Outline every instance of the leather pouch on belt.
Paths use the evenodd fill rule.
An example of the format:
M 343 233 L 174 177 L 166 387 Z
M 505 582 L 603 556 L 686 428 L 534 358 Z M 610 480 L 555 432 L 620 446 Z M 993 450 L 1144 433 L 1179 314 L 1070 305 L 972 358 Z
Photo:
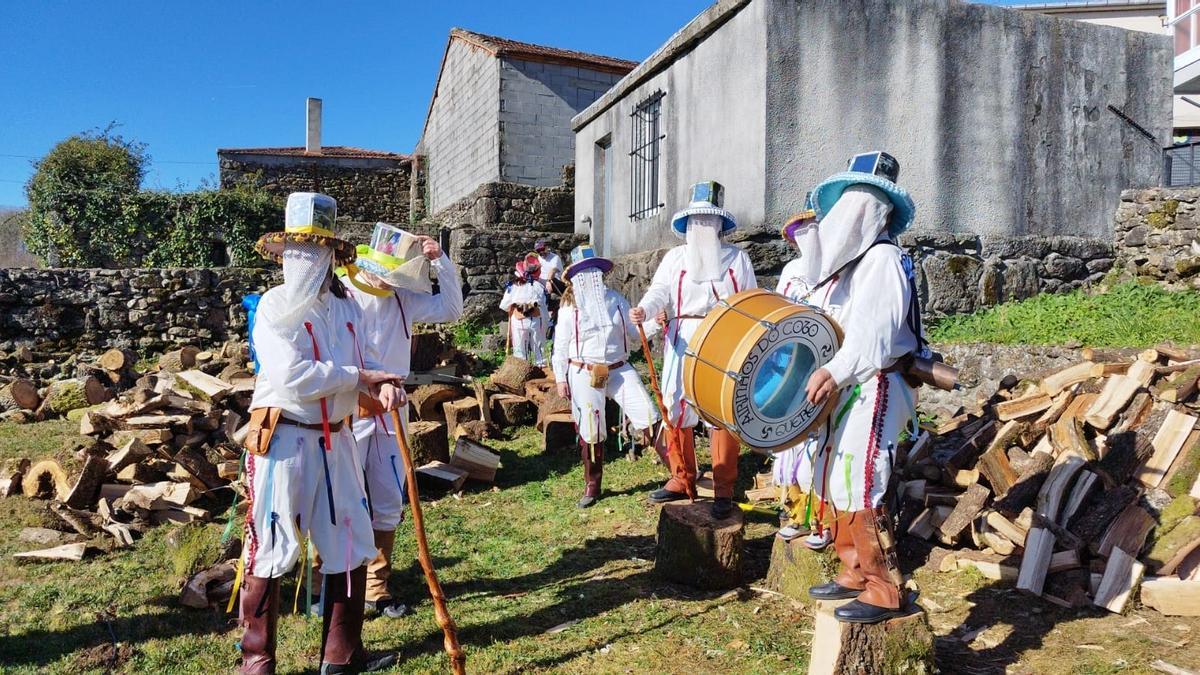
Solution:
M 607 383 L 609 376 L 609 367 L 605 364 L 596 364 L 590 367 L 590 383 L 593 388 L 600 389 L 606 388 Z
M 358 410 L 357 415 L 359 419 L 369 419 L 376 416 L 384 414 L 384 408 L 380 402 L 364 392 L 359 392 L 358 397 Z
M 250 411 L 250 418 L 248 432 L 245 439 L 245 446 L 248 451 L 256 455 L 266 455 L 269 449 L 271 439 L 283 409 L 275 407 L 267 408 L 260 408 Z

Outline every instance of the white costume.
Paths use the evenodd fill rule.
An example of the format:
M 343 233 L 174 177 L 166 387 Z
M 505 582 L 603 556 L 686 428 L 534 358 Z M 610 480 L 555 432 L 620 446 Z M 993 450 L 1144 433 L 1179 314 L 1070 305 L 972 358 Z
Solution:
M 540 279 L 547 284 L 553 279 L 557 278 L 563 272 L 562 260 L 558 255 L 552 252 L 548 252 L 544 256 L 539 253 L 537 257 L 540 268 Z
M 352 431 L 346 426 L 331 434 L 332 448 L 323 451 L 323 430 L 281 422 L 276 427 L 267 455 L 246 454 L 246 474 L 251 490 L 250 516 L 246 526 L 246 574 L 273 579 L 288 572 L 299 560 L 301 534 L 309 536 L 323 559 L 321 572 L 328 575 L 357 569 L 375 556 L 368 504 Z M 258 306 L 252 339 L 261 362 L 250 408 L 278 407 L 286 419 L 320 427 L 323 409 L 330 424 L 342 423 L 356 412 L 359 388 L 360 353 L 369 369 L 380 369 L 374 355 L 351 330 L 362 325 L 362 315 L 352 299 L 339 299 L 324 290 L 299 318 L 288 316 L 293 308 L 285 287 L 276 286 L 265 293 Z
M 719 241 L 719 259 L 716 278 L 703 281 L 696 279 L 695 264 L 689 264 L 689 244 L 673 247 L 664 257 L 639 305 L 646 312 L 647 318 L 643 325 L 648 336 L 658 331 L 659 326 L 655 318 L 659 311 L 665 310 L 668 318 L 661 385 L 671 424 L 689 429 L 699 422 L 698 414 L 683 400 L 682 360 L 687 344 L 703 317 L 720 300 L 737 292 L 758 287 L 749 256 L 743 249 Z
M 775 456 L 774 473 L 778 485 L 796 485 L 820 497 L 842 513 L 880 507 L 891 474 L 892 458 L 902 429 L 915 419 L 916 392 L 899 373 L 880 372 L 917 348 L 918 340 L 907 322 L 911 298 L 908 275 L 912 265 L 900 248 L 887 242 L 886 220 L 891 208 L 873 187 L 855 186 L 848 188 L 833 209 L 818 225 L 797 236 L 800 256 L 784 268 L 776 291 L 795 301 L 823 308 L 843 329 L 846 336 L 840 349 L 825 367 L 838 385 L 838 399 L 829 422 L 798 446 Z M 860 260 L 811 294 L 810 290 L 860 253 Z
M 513 281 L 506 289 L 500 303 L 500 309 L 510 314 L 509 337 L 513 355 L 530 361 L 539 366 L 546 366 L 546 323 L 548 319 L 547 298 L 545 288 L 541 283 L 521 283 Z M 523 317 L 517 318 L 511 310 L 515 307 L 537 308 L 530 312 L 522 311 Z
M 440 323 L 457 320 L 463 313 L 463 297 L 457 271 L 453 263 L 444 255 L 431 263 L 438 280 L 439 293 L 435 295 L 398 288 L 386 296 L 376 296 L 357 289 L 348 289 L 363 312 L 363 340 L 378 352 L 383 371 L 406 376 L 410 373 L 412 326 L 414 322 Z M 366 480 L 372 513 L 372 525 L 375 530 L 393 530 L 401 521 L 405 500 L 405 469 L 394 438 L 393 422 L 390 413 L 375 417 L 355 419 L 353 430 Z M 406 404 L 399 411 L 400 418 L 407 424 L 408 408 Z
M 638 345 L 640 340 L 635 326 L 628 322 L 629 302 L 617 291 L 606 288 L 604 298 L 609 322 L 590 326 L 582 318 L 583 312 L 574 304 L 561 306 L 554 342 L 552 364 L 556 381 L 568 383 L 573 414 L 579 434 L 585 443 L 594 444 L 601 443 L 607 438 L 605 417 L 606 397 L 615 400 L 636 429 L 648 429 L 659 417 L 654 405 L 637 372 L 628 362 L 631 344 Z M 600 390 L 591 386 L 591 373 L 585 364 L 602 364 L 611 366 L 620 363 L 619 367 L 611 368 L 606 387 Z

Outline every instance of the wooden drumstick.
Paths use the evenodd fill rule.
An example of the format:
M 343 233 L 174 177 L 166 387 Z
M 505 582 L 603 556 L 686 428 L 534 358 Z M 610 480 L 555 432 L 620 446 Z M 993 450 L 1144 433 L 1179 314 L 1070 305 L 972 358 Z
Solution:
M 658 380 L 654 363 L 648 340 L 642 325 L 638 322 L 637 327 L 648 368 L 651 387 L 658 403 L 663 426 L 667 431 L 667 448 L 668 456 L 674 456 L 675 461 L 682 463 L 683 459 L 682 443 L 679 437 L 679 429 L 669 423 L 669 416 Z M 685 491 L 692 502 L 696 499 L 695 487 L 691 484 L 685 484 Z
M 404 428 L 397 410 L 391 410 L 391 416 L 394 426 L 396 442 L 404 464 L 408 488 L 408 500 L 412 509 L 414 530 L 418 548 L 418 556 L 434 605 L 436 621 L 444 633 L 444 648 L 450 658 L 453 671 L 456 675 L 465 675 L 466 654 L 457 639 L 457 627 L 448 610 L 445 597 L 441 587 L 430 555 L 423 522 L 423 516 L 417 486 L 415 470 L 413 466 Z

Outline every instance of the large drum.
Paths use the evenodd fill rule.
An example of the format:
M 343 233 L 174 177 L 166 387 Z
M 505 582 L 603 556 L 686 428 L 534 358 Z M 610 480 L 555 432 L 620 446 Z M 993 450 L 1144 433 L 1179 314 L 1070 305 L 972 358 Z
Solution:
M 759 451 L 780 451 L 796 445 L 798 439 L 827 418 L 838 397 L 831 395 L 823 406 L 808 403 L 804 389 L 812 372 L 825 365 L 840 347 L 843 336 L 840 326 L 817 308 L 794 303 L 783 296 L 763 289 L 750 289 L 723 299 L 706 315 L 689 341 L 683 361 L 683 382 L 685 397 L 705 420 L 734 434 L 745 444 Z

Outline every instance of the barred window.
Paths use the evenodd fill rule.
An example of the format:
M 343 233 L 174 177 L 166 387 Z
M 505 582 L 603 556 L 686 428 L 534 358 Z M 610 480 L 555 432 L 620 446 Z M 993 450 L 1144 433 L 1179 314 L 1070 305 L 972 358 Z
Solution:
M 664 137 L 661 126 L 661 103 L 664 96 L 663 91 L 658 91 L 636 106 L 631 116 L 633 122 L 631 160 L 631 219 L 642 219 L 652 215 L 665 205 L 659 200 L 659 183 L 658 178 L 661 150 L 661 141 Z

